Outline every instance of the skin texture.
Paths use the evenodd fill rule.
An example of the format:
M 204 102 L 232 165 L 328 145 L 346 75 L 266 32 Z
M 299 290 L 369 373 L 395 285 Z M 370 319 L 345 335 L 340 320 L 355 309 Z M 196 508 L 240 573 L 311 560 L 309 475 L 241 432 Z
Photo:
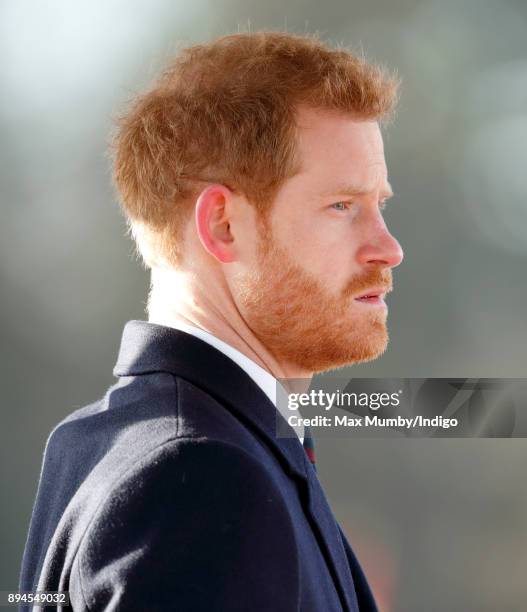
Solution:
M 150 321 L 167 325 L 177 319 L 203 328 L 238 349 L 278 378 L 310 378 L 314 373 L 376 358 L 385 350 L 388 340 L 386 307 L 357 302 L 355 298 L 377 287 L 389 292 L 392 286 L 391 269 L 401 263 L 403 255 L 400 245 L 388 231 L 382 215 L 382 202 L 390 193 L 381 133 L 377 122 L 356 120 L 347 115 L 303 107 L 298 110 L 298 153 L 302 163 L 302 170 L 281 187 L 268 215 L 262 220 L 242 195 L 218 184 L 208 186 L 198 197 L 194 220 L 186 229 L 184 270 L 156 269 L 152 271 Z M 353 192 L 343 186 L 352 185 Z

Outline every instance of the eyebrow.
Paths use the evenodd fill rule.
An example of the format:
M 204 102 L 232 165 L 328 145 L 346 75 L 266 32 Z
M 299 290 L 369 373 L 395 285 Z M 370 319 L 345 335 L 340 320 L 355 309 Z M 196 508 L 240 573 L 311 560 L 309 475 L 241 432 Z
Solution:
M 364 196 L 370 194 L 373 190 L 369 191 L 355 185 L 348 183 L 345 183 L 338 185 L 322 194 L 323 197 L 327 197 L 338 194 L 342 195 L 355 196 Z M 387 181 L 386 188 L 381 191 L 381 196 L 387 199 L 393 197 L 394 195 L 391 185 Z

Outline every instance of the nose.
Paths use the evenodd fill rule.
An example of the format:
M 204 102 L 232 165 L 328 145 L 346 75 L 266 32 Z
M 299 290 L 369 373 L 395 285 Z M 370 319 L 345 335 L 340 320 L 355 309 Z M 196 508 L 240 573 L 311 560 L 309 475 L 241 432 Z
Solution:
M 359 264 L 374 264 L 390 268 L 394 268 L 402 262 L 404 255 L 402 248 L 398 241 L 393 236 L 383 223 L 382 227 L 378 228 L 360 247 L 357 253 L 357 259 Z

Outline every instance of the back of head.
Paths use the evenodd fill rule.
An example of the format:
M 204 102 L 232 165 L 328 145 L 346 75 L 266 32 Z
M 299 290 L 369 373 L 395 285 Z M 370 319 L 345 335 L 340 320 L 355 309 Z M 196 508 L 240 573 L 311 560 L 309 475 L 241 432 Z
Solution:
M 112 145 L 114 152 L 114 178 L 129 226 L 146 266 L 181 266 L 183 232 L 192 212 L 196 197 L 209 182 L 222 183 L 234 191 L 242 193 L 262 216 L 268 211 L 276 193 L 285 180 L 299 171 L 300 161 L 295 151 L 296 109 L 302 105 L 344 113 L 361 120 L 388 120 L 395 105 L 397 92 L 397 80 L 363 58 L 343 49 L 330 48 L 315 37 L 275 32 L 258 32 L 229 35 L 211 42 L 184 49 L 166 69 L 151 89 L 136 98 L 118 120 Z

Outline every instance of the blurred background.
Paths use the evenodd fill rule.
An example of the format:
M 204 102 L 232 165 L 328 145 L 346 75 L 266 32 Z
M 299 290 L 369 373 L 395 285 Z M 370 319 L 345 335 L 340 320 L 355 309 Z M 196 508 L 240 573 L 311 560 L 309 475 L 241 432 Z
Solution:
M 106 149 L 113 117 L 134 94 L 147 86 L 177 48 L 231 32 L 264 29 L 316 32 L 327 42 L 347 45 L 398 72 L 404 83 L 397 119 L 384 135 L 390 181 L 397 195 L 386 210 L 387 223 L 405 250 L 405 261 L 394 273 L 394 291 L 389 297 L 391 343 L 380 360 L 348 369 L 349 377 L 525 377 L 527 360 L 527 4 L 522 0 L 417 1 L 291 0 L 170 0 L 89 2 L 8 0 L 0 4 L 0 132 L 1 431 L 0 590 L 15 589 L 46 438 L 53 426 L 71 411 L 102 396 L 110 384 L 123 325 L 130 318 L 144 319 L 149 278 L 134 257 L 111 185 Z M 508 440 L 320 439 L 317 446 L 319 475 L 336 515 L 370 578 L 382 612 L 521 611 L 527 606 L 527 488 L 524 481 L 527 440 Z

